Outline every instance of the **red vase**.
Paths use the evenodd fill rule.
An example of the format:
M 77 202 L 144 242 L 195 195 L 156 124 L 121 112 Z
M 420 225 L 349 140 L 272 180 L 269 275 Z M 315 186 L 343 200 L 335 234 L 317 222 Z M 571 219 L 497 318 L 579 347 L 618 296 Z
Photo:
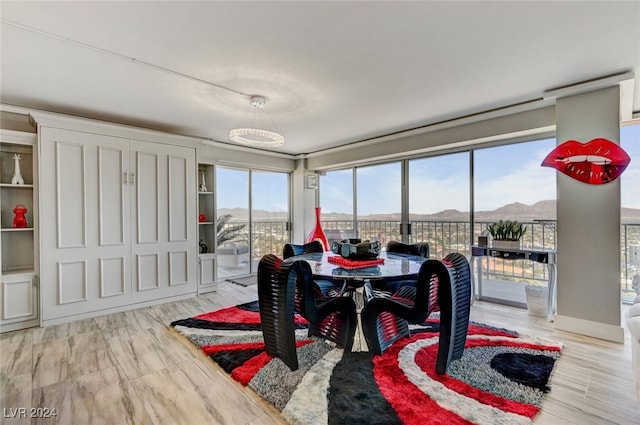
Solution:
M 326 235 L 322 229 L 321 220 L 321 210 L 320 206 L 315 208 L 316 221 L 315 225 L 307 237 L 305 242 L 307 243 L 311 242 L 315 240 L 319 240 L 323 244 L 325 252 L 330 250 Z

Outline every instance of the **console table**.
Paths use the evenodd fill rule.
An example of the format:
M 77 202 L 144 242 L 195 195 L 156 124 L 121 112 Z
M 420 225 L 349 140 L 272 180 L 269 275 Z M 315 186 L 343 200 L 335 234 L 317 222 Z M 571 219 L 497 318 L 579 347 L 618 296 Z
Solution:
M 473 282 L 472 286 L 473 298 L 478 299 L 482 299 L 482 261 L 474 261 L 479 257 L 494 257 L 509 260 L 515 260 L 522 259 L 546 264 L 548 272 L 548 288 L 547 311 L 547 320 L 553 321 L 556 310 L 556 286 L 557 280 L 556 257 L 556 252 L 548 250 L 522 249 L 506 249 L 471 245 L 471 270 L 476 262 L 478 278 L 473 277 L 474 273 L 472 273 Z

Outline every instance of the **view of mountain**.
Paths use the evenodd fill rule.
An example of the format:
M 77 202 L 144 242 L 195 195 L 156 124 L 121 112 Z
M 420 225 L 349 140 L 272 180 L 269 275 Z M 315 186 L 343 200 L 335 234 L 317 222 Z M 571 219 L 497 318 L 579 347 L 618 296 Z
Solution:
M 542 220 L 556 220 L 556 200 L 544 200 L 531 205 L 520 203 L 513 203 L 505 205 L 492 211 L 479 211 L 475 213 L 476 220 L 483 221 L 506 219 L 523 221 Z M 411 214 L 411 219 L 419 221 L 461 221 L 468 220 L 469 212 L 463 212 L 453 209 L 449 209 L 431 214 Z M 286 218 L 286 212 L 275 212 L 260 210 L 253 210 L 253 216 L 255 220 L 277 220 Z M 622 223 L 640 223 L 640 209 L 628 208 L 621 208 Z M 400 213 L 393 214 L 372 214 L 360 218 L 367 220 L 400 221 Z M 340 213 L 322 211 L 322 219 L 340 221 L 349 220 L 351 215 Z M 246 209 L 236 208 L 234 209 L 222 209 L 218 210 L 219 215 L 230 213 L 235 218 L 244 218 L 248 217 Z

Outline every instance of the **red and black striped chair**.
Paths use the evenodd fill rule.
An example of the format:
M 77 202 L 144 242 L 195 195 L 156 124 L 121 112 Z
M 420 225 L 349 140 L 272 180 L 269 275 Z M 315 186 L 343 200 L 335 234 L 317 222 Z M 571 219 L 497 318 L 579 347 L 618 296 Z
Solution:
M 286 243 L 283 248 L 283 257 L 285 260 L 294 256 L 318 253 L 321 254 L 325 251 L 321 241 L 315 240 L 301 245 Z M 323 279 L 319 280 L 315 280 L 316 285 L 320 288 L 324 296 L 340 296 L 344 291 L 344 283 L 342 280 L 334 279 Z
M 324 248 L 321 242 L 317 240 L 301 245 L 288 243 L 284 245 L 283 250 L 283 258 L 285 259 L 289 258 L 293 256 L 302 255 L 312 253 L 324 253 Z
M 436 365 L 436 371 L 441 374 L 445 373 L 451 361 L 460 358 L 463 353 L 468 328 L 471 299 L 471 278 L 469 262 L 462 254 L 453 253 L 441 260 L 427 260 L 422 264 L 415 286 L 403 286 L 389 298 L 372 298 L 362 310 L 362 320 L 363 330 L 369 349 L 376 354 L 380 354 L 397 340 L 410 335 L 408 323 L 423 324 L 436 306 L 436 299 L 440 312 L 439 344 Z
M 386 246 L 386 253 L 405 254 L 422 257 L 428 259 L 429 257 L 429 244 L 425 242 L 421 242 L 412 244 L 407 244 L 395 241 L 389 241 Z M 380 297 L 388 297 L 398 291 L 404 285 L 415 286 L 415 280 L 399 279 L 387 279 L 377 282 L 373 285 L 374 293 Z
M 298 366 L 295 336 L 294 315 L 296 311 L 309 322 L 308 336 L 316 336 L 333 342 L 346 350 L 350 350 L 352 345 L 357 323 L 355 303 L 350 297 L 333 297 L 325 296 L 318 286 L 313 282 L 311 267 L 306 261 L 287 262 L 272 254 L 268 254 L 262 257 L 258 266 L 258 293 L 261 323 L 266 352 L 274 357 L 278 357 L 292 370 L 296 370 Z
M 394 241 L 389 241 L 386 246 L 386 251 L 389 252 L 414 255 L 419 256 L 426 258 L 429 258 L 429 247 L 428 243 L 424 242 L 417 243 L 411 244 L 405 244 L 400 242 Z

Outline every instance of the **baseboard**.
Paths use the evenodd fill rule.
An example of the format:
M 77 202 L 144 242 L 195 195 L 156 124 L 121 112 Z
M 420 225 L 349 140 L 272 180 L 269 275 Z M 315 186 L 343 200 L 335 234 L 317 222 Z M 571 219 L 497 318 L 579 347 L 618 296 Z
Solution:
M 624 327 L 581 319 L 557 314 L 555 317 L 555 329 L 579 334 L 619 343 L 624 343 Z
M 79 320 L 88 319 L 110 314 L 133 310 L 145 307 L 162 304 L 175 301 L 179 301 L 195 297 L 198 294 L 194 292 L 185 294 L 163 298 L 137 303 L 111 308 L 62 317 L 47 319 L 42 319 L 41 327 L 45 327 L 67 323 Z

